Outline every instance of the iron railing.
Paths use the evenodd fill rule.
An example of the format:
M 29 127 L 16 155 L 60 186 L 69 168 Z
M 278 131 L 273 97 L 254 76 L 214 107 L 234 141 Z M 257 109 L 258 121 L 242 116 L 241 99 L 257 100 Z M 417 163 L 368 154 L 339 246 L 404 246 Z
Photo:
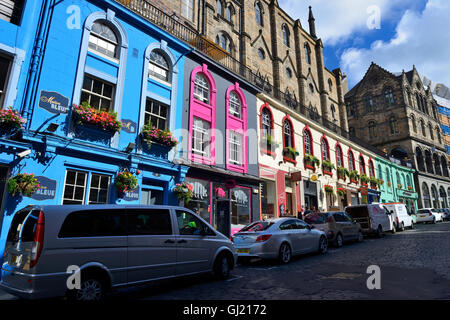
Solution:
M 225 67 L 246 80 L 258 88 L 263 92 L 271 96 L 293 110 L 305 116 L 310 120 L 324 127 L 374 153 L 383 157 L 387 157 L 384 153 L 377 148 L 363 140 L 351 134 L 333 122 L 320 115 L 317 111 L 300 103 L 294 95 L 283 92 L 274 87 L 265 79 L 260 75 L 255 74 L 252 70 L 234 58 L 219 46 L 198 33 L 197 31 L 190 28 L 166 13 L 156 7 L 146 0 L 115 0 L 160 28 L 197 49 Z

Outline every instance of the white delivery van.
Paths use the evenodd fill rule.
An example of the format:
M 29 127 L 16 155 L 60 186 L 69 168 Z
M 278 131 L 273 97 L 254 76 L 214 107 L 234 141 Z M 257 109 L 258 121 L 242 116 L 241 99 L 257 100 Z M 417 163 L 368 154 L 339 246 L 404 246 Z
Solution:
M 409 228 L 413 229 L 414 225 L 412 217 L 408 214 L 408 211 L 405 204 L 401 203 L 385 203 L 387 204 L 383 204 L 386 208 L 391 214 L 392 219 L 397 230 L 398 231 L 403 231 L 406 229 L 404 228 Z
M 384 232 L 390 232 L 394 233 L 396 232 L 390 212 L 381 204 L 370 204 L 368 205 L 360 205 L 347 207 L 345 210 L 346 212 L 352 219 L 360 224 L 364 235 L 374 234 L 378 237 L 382 237 Z

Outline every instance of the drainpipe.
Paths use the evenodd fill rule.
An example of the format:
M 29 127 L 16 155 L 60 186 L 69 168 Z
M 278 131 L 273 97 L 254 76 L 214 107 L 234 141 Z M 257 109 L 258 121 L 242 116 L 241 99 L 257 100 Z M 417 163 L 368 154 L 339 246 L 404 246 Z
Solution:
M 21 114 L 28 120 L 26 126 L 28 130 L 30 127 L 34 104 L 36 100 L 36 93 L 42 65 L 42 58 L 46 43 L 48 34 L 48 30 L 51 18 L 50 11 L 50 6 L 53 10 L 55 0 L 45 0 L 44 4 L 41 9 L 39 22 L 38 23 L 38 29 L 33 50 L 33 55 L 31 59 L 29 75 L 26 85 L 26 94 L 24 100 Z

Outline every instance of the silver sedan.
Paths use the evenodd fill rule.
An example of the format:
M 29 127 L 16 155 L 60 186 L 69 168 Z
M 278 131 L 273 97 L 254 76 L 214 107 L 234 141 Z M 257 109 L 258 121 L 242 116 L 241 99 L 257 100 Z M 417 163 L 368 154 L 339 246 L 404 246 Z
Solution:
M 277 259 L 284 264 L 288 263 L 293 255 L 304 254 L 314 252 L 326 253 L 328 249 L 328 242 L 326 234 L 322 231 L 318 230 L 301 220 L 292 218 L 279 218 L 275 219 L 262 220 L 251 223 L 234 235 L 232 239 L 235 245 L 237 254 L 240 259 L 247 260 L 254 257 L 265 259 Z

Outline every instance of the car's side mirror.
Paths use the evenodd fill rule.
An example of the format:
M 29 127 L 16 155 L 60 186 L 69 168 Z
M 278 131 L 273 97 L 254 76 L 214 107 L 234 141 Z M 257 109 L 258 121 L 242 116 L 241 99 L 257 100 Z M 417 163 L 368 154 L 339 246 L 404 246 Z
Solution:
M 395 212 L 392 210 L 391 209 L 390 214 L 393 214 Z
M 313 225 L 308 225 L 308 229 L 310 230 L 315 229 L 315 226 Z

